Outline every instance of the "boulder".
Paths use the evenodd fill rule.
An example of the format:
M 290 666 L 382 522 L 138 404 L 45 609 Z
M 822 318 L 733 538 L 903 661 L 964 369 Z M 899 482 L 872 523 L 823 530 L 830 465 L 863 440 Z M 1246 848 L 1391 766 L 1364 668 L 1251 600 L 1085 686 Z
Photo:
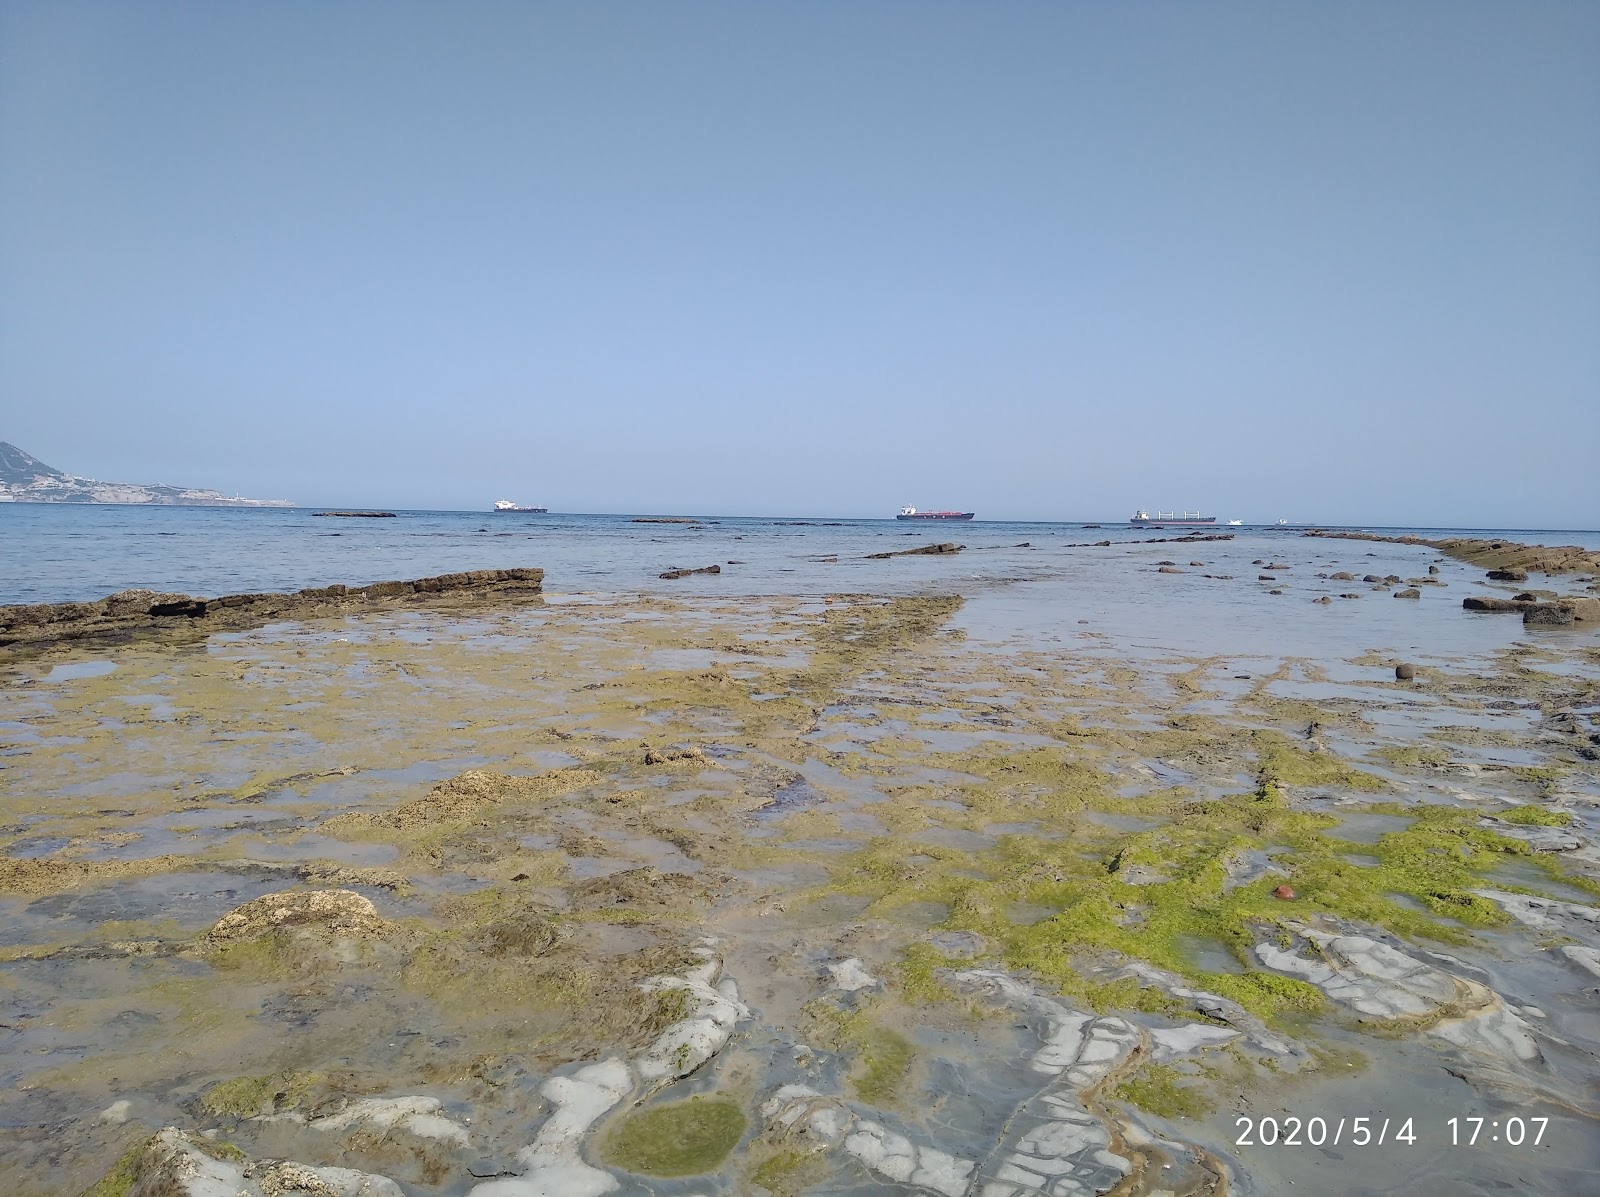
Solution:
M 1525 569 L 1515 568 L 1498 568 L 1487 571 L 1487 577 L 1492 581 L 1523 582 L 1528 579 L 1528 573 Z
M 1414 587 L 1395 591 L 1393 597 L 1404 599 L 1420 599 L 1421 593 L 1419 589 Z
M 667 570 L 658 576 L 663 579 L 676 579 L 698 574 L 720 574 L 722 567 L 716 563 L 706 567 L 694 568 L 678 568 Z
M 1573 624 L 1576 620 L 1575 614 L 1570 607 L 1559 604 L 1527 604 L 1523 616 L 1524 626 L 1565 626 Z
M 1519 612 L 1525 610 L 1529 604 L 1529 600 L 1473 596 L 1463 600 L 1463 609 L 1471 611 L 1496 613 Z
M 1407 663 L 1400 663 L 1395 668 L 1395 676 L 1397 680 L 1413 680 L 1417 675 L 1417 669 L 1413 664 Z
M 214 947 L 257 939 L 277 931 L 300 929 L 324 935 L 369 938 L 380 936 L 389 928 L 369 899 L 352 890 L 330 890 L 291 891 L 266 895 L 235 909 L 218 920 L 206 937 L 208 944 Z
M 1354 579 L 1354 575 L 1346 571 L 1339 571 L 1330 575 L 1330 580 L 1350 581 Z M 1368 577 L 1369 581 L 1374 579 Z

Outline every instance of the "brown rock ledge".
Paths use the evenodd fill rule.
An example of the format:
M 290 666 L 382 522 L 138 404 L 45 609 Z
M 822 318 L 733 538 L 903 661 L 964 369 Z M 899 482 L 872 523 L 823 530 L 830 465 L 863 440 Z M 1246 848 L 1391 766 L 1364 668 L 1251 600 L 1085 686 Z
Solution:
M 286 593 L 233 594 L 210 599 L 142 590 L 123 591 L 94 602 L 0 606 L 0 654 L 77 641 L 145 639 L 195 639 L 216 631 L 246 628 L 285 618 L 296 619 L 462 600 L 519 599 L 541 594 L 544 570 L 535 568 L 472 570 L 407 581 L 384 581 L 356 587 L 335 585 Z

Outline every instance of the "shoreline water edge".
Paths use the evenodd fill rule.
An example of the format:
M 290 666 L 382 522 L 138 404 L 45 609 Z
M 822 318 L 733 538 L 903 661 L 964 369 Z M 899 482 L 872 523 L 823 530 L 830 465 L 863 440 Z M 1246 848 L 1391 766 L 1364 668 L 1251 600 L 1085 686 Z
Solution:
M 960 1197 L 1516 1191 L 1569 1197 L 1600 1174 L 1600 548 L 1354 532 L 1152 539 L 962 526 L 965 543 L 884 541 L 887 530 L 819 526 L 797 542 L 750 523 L 622 531 L 608 548 L 560 547 L 558 571 L 521 532 L 481 568 L 398 582 L 207 598 L 143 587 L 91 601 L 0 607 L 0 1122 L 0 1168 L 17 1194 L 390 1197 L 934 1193 Z

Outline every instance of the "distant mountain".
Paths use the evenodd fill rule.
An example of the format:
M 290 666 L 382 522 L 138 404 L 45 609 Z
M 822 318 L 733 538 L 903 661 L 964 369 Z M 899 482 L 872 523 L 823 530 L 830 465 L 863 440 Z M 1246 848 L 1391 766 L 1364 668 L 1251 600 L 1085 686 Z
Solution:
M 103 482 L 70 474 L 47 465 L 10 443 L 0 442 L 0 502 L 31 502 L 265 507 L 293 507 L 289 500 L 264 500 L 229 497 L 215 490 L 165 485 L 147 485 Z

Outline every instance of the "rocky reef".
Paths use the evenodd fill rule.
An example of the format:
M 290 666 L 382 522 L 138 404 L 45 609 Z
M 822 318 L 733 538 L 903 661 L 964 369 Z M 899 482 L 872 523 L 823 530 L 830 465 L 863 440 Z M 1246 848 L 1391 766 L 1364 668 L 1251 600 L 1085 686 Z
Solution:
M 123 591 L 93 602 L 0 606 L 0 650 L 44 646 L 71 641 L 124 641 L 137 638 L 201 638 L 213 632 L 256 627 L 274 620 L 311 618 L 451 600 L 506 600 L 540 594 L 544 573 L 536 567 L 468 571 L 406 581 L 384 581 L 361 586 L 332 585 L 289 593 L 254 593 L 205 598 L 140 589 Z

